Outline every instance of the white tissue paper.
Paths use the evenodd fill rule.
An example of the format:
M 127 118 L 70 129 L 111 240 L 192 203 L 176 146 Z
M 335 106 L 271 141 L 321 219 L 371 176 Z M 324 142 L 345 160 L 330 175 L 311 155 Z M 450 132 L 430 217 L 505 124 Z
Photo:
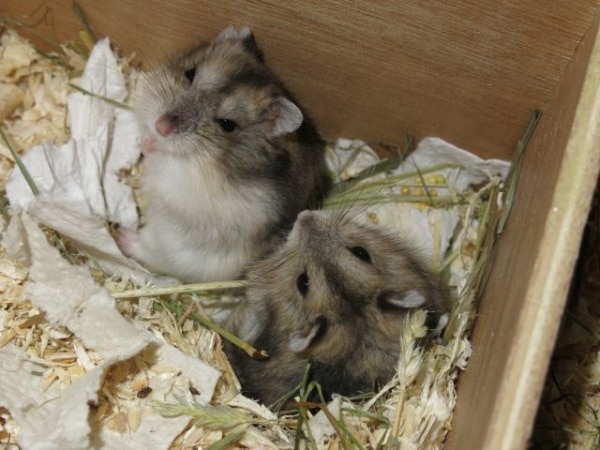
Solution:
M 141 422 L 135 430 L 122 434 L 104 428 L 99 431 L 102 443 L 98 448 L 130 448 L 165 449 L 183 430 L 189 421 L 186 417 L 166 418 L 159 415 L 148 402 L 155 400 L 176 402 L 185 399 L 205 404 L 212 398 L 220 373 L 200 360 L 185 354 L 165 342 L 162 338 L 123 318 L 116 309 L 114 300 L 106 290 L 96 284 L 85 267 L 71 265 L 61 257 L 57 249 L 49 244 L 39 227 L 25 212 L 13 218 L 19 226 L 12 225 L 10 234 L 6 236 L 14 248 L 20 246 L 14 243 L 21 239 L 20 247 L 28 249 L 31 263 L 29 278 L 25 285 L 29 297 L 33 304 L 44 311 L 48 321 L 58 326 L 64 326 L 80 338 L 87 349 L 95 351 L 102 359 L 102 363 L 88 370 L 79 380 L 64 390 L 42 391 L 44 365 L 49 363 L 34 360 L 21 350 L 9 346 L 0 353 L 0 372 L 3 382 L 0 386 L 0 405 L 7 407 L 18 424 L 20 443 L 26 448 L 40 449 L 61 448 L 89 448 L 91 431 L 88 419 L 90 403 L 95 402 L 103 373 L 111 364 L 128 359 L 148 348 L 156 354 L 156 363 L 162 366 L 163 376 L 151 380 L 152 393 L 143 404 L 144 414 L 139 415 Z M 190 385 L 200 393 L 192 399 Z
M 452 196 L 465 191 L 468 187 L 488 180 L 506 178 L 510 163 L 496 159 L 484 160 L 441 139 L 432 136 L 421 140 L 416 149 L 395 169 L 390 172 L 374 176 L 373 179 L 397 176 L 404 174 L 411 175 L 406 181 L 419 179 L 418 171 L 428 171 L 427 176 L 438 174 L 444 177 L 446 187 L 436 187 L 437 194 Z M 445 208 L 425 207 L 419 203 L 397 202 L 388 202 L 365 207 L 363 213 L 357 217 L 371 226 L 375 224 L 396 232 L 408 242 L 413 244 L 432 267 L 439 267 L 453 238 L 461 216 L 456 205 Z M 350 178 L 379 161 L 375 152 L 363 142 L 343 139 L 339 139 L 336 144 L 334 150 L 327 155 L 328 168 L 342 180 Z M 399 194 L 404 182 L 398 182 L 392 189 L 387 188 L 386 193 Z
M 127 168 L 136 162 L 140 154 L 140 131 L 132 112 L 114 105 L 97 96 L 109 98 L 117 102 L 124 102 L 127 97 L 126 84 L 107 38 L 98 42 L 91 53 L 79 86 L 97 97 L 79 92 L 68 94 L 68 105 L 72 138 L 66 143 L 59 146 L 47 143 L 29 149 L 22 158 L 25 165 L 40 193 L 35 197 L 18 167 L 13 170 L 6 187 L 7 196 L 13 209 L 27 211 L 32 217 L 69 238 L 83 251 L 90 255 L 107 273 L 123 273 L 139 284 L 143 284 L 150 279 L 150 274 L 134 261 L 123 255 L 110 235 L 106 226 L 107 220 L 131 228 L 137 228 L 138 217 L 132 189 L 119 181 L 117 173 L 121 169 Z
M 107 230 L 106 222 L 111 221 L 133 228 L 137 228 L 138 218 L 132 190 L 119 181 L 117 172 L 132 165 L 139 158 L 139 131 L 131 111 L 118 108 L 99 98 L 78 92 L 68 95 L 72 140 L 61 146 L 46 144 L 29 149 L 22 158 L 40 193 L 35 197 L 18 168 L 12 171 L 6 190 L 14 214 L 2 240 L 3 247 L 15 258 L 26 259 L 31 267 L 25 287 L 32 303 L 43 312 L 50 323 L 67 329 L 79 338 L 87 350 L 99 356 L 101 363 L 91 362 L 83 348 L 77 352 L 84 373 L 73 384 L 61 390 L 57 388 L 43 389 L 43 373 L 51 363 L 33 358 L 21 349 L 8 345 L 0 350 L 0 405 L 9 410 L 19 429 L 19 443 L 25 449 L 73 448 L 166 449 L 188 424 L 189 417 L 166 418 L 159 415 L 150 404 L 154 400 L 173 402 L 185 400 L 206 404 L 212 398 L 220 373 L 202 361 L 185 354 L 145 328 L 143 324 L 130 322 L 117 311 L 114 300 L 107 291 L 95 283 L 86 267 L 70 265 L 49 242 L 37 223 L 44 224 L 58 231 L 85 252 L 108 273 L 119 272 L 140 284 L 150 281 L 150 275 L 138 264 L 123 256 Z M 103 375 L 112 364 L 129 359 L 143 351 L 152 353 L 154 367 L 159 367 L 161 375 L 148 380 L 152 391 L 146 399 L 135 399 L 140 412 L 138 425 L 122 433 L 107 429 L 93 430 L 89 422 L 90 406 L 96 402 Z M 108 41 L 104 39 L 94 47 L 80 83 L 83 89 L 119 102 L 126 100 L 126 85 Z M 200 394 L 192 396 L 191 387 Z
M 90 448 L 90 428 L 88 420 L 89 408 L 88 402 L 95 401 L 103 371 L 101 367 L 96 368 L 89 372 L 82 378 L 61 392 L 50 391 L 43 392 L 41 388 L 43 380 L 42 374 L 47 368 L 45 361 L 36 361 L 29 357 L 18 347 L 10 344 L 0 349 L 0 378 L 2 382 L 0 389 L 1 397 L 0 404 L 8 409 L 19 426 L 19 444 L 28 450 L 65 448 L 74 449 Z
M 312 436 L 318 444 L 324 445 L 326 439 L 335 434 L 336 430 L 327 414 L 322 410 L 308 420 L 310 421 L 304 425 L 309 428 Z M 341 420 L 342 397 L 336 395 L 327 405 L 327 407 L 332 417 L 336 420 Z

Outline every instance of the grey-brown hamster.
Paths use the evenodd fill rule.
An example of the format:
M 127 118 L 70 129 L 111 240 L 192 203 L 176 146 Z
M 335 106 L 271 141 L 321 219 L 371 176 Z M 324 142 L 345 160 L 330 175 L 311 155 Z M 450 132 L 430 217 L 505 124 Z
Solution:
M 249 29 L 229 27 L 210 43 L 173 56 L 141 79 L 135 107 L 143 130 L 143 186 L 147 199 L 145 225 L 138 231 L 120 229 L 115 239 L 124 253 L 136 259 L 153 271 L 170 275 L 188 282 L 234 279 L 241 275 L 245 266 L 271 249 L 273 237 L 290 229 L 298 212 L 317 203 L 326 184 L 323 159 L 324 143 L 309 119 L 272 71 L 264 64 L 263 55 Z
M 240 379 L 245 394 L 270 405 L 298 386 L 303 377 L 308 359 L 313 361 L 313 380 L 319 382 L 326 394 L 352 395 L 362 391 L 369 392 L 379 383 L 386 383 L 395 373 L 399 356 L 399 345 L 404 315 L 413 308 L 425 308 L 428 312 L 427 325 L 432 331 L 446 323 L 450 302 L 446 292 L 407 243 L 381 230 L 360 225 L 344 211 L 305 211 L 300 214 L 287 240 L 275 254 L 255 264 L 248 272 L 249 285 L 246 291 L 246 301 L 237 306 L 225 325 L 243 339 L 268 352 L 269 358 L 262 361 L 252 359 L 229 344 L 226 349 Z

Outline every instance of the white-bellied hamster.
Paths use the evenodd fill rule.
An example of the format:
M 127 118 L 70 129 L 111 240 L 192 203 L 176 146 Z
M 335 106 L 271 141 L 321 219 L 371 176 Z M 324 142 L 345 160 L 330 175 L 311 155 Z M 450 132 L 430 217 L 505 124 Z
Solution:
M 433 334 L 445 325 L 451 307 L 448 293 L 409 244 L 383 230 L 361 225 L 346 211 L 303 211 L 299 216 L 285 243 L 272 255 L 254 264 L 248 271 L 247 299 L 234 309 L 224 326 L 240 337 L 269 354 L 267 360 L 254 360 L 228 343 L 226 348 L 246 395 L 271 405 L 299 385 L 305 372 L 307 361 L 312 360 L 312 379 L 320 383 L 326 395 L 336 393 L 347 395 L 372 391 L 376 384 L 387 382 L 395 373 L 399 356 L 400 337 L 406 312 L 415 308 L 427 309 L 427 325 Z
M 239 278 L 247 264 L 271 250 L 273 238 L 289 231 L 299 211 L 316 206 L 327 186 L 324 165 L 324 142 L 310 120 L 273 72 L 264 63 L 263 55 L 249 29 L 229 27 L 209 43 L 175 55 L 141 78 L 135 106 L 143 131 L 143 187 L 147 200 L 145 223 L 139 231 L 118 229 L 116 239 L 122 251 L 155 272 L 170 275 L 188 283 Z

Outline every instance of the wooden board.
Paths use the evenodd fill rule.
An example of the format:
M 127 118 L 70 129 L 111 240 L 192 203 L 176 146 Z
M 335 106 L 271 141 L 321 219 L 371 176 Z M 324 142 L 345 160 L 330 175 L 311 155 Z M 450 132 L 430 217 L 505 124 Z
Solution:
M 482 155 L 508 158 L 533 108 L 544 106 L 598 8 L 600 0 L 528 0 L 497 2 L 476 0 L 376 1 L 347 2 L 342 0 L 290 2 L 268 0 L 260 2 L 242 1 L 151 0 L 122 2 L 118 0 L 79 0 L 98 36 L 108 34 L 127 52 L 134 50 L 146 60 L 153 61 L 176 48 L 210 38 L 228 24 L 249 24 L 253 29 L 271 64 L 308 108 L 329 139 L 340 136 L 402 144 L 406 130 L 418 136 L 436 135 Z M 82 27 L 71 10 L 71 0 L 1 0 L 0 14 L 38 25 L 38 30 L 58 43 L 73 38 Z
M 459 379 L 458 399 L 454 423 L 455 430 L 449 437 L 447 449 L 525 449 L 530 434 L 564 307 L 572 273 L 600 166 L 600 115 L 600 40 L 597 19 L 567 70 L 523 159 L 518 190 L 508 227 L 499 242 L 497 258 L 479 309 L 480 313 L 473 336 L 474 351 L 466 371 Z M 588 70 L 588 59 L 592 53 Z

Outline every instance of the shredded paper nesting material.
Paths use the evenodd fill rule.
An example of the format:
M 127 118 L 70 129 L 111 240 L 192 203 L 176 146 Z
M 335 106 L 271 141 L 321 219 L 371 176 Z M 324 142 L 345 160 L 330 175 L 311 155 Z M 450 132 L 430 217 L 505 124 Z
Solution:
M 341 139 L 327 150 L 327 162 L 339 189 L 326 201 L 325 208 L 362 206 L 361 219 L 373 226 L 384 226 L 416 242 L 431 267 L 446 275 L 456 302 L 443 339 L 424 349 L 415 342 L 423 333 L 423 315 L 415 314 L 399 343 L 402 350 L 396 376 L 373 397 L 361 400 L 336 397 L 318 413 L 304 411 L 307 420 L 300 422 L 295 414 L 280 416 L 238 393 L 240 386 L 221 348 L 220 338 L 192 318 L 204 314 L 201 294 L 189 294 L 185 297 L 147 295 L 140 298 L 116 301 L 110 293 L 139 286 L 151 287 L 171 281 L 151 273 L 121 253 L 108 232 L 109 221 L 136 228 L 139 222 L 135 184 L 125 182 L 139 158 L 139 132 L 131 109 L 126 107 L 137 72 L 113 54 L 108 39 L 100 40 L 85 59 L 65 46 L 61 64 L 40 54 L 10 29 L 0 37 L 0 126 L 31 177 L 34 187 L 14 161 L 7 142 L 0 143 L 0 179 L 11 207 L 4 214 L 0 272 L 0 443 L 32 448 L 223 448 L 227 446 L 250 448 L 294 448 L 300 428 L 307 437 L 300 445 L 333 448 L 356 444 L 368 448 L 393 444 L 405 449 L 440 448 L 451 423 L 456 394 L 454 381 L 472 353 L 468 334 L 474 315 L 473 271 L 483 237 L 486 211 L 501 207 L 500 188 L 508 170 L 507 162 L 483 160 L 434 137 L 422 140 L 414 152 L 382 171 L 367 172 L 381 162 L 375 152 L 362 142 Z M 85 66 L 81 79 L 74 76 Z M 219 302 L 220 294 L 207 299 Z

